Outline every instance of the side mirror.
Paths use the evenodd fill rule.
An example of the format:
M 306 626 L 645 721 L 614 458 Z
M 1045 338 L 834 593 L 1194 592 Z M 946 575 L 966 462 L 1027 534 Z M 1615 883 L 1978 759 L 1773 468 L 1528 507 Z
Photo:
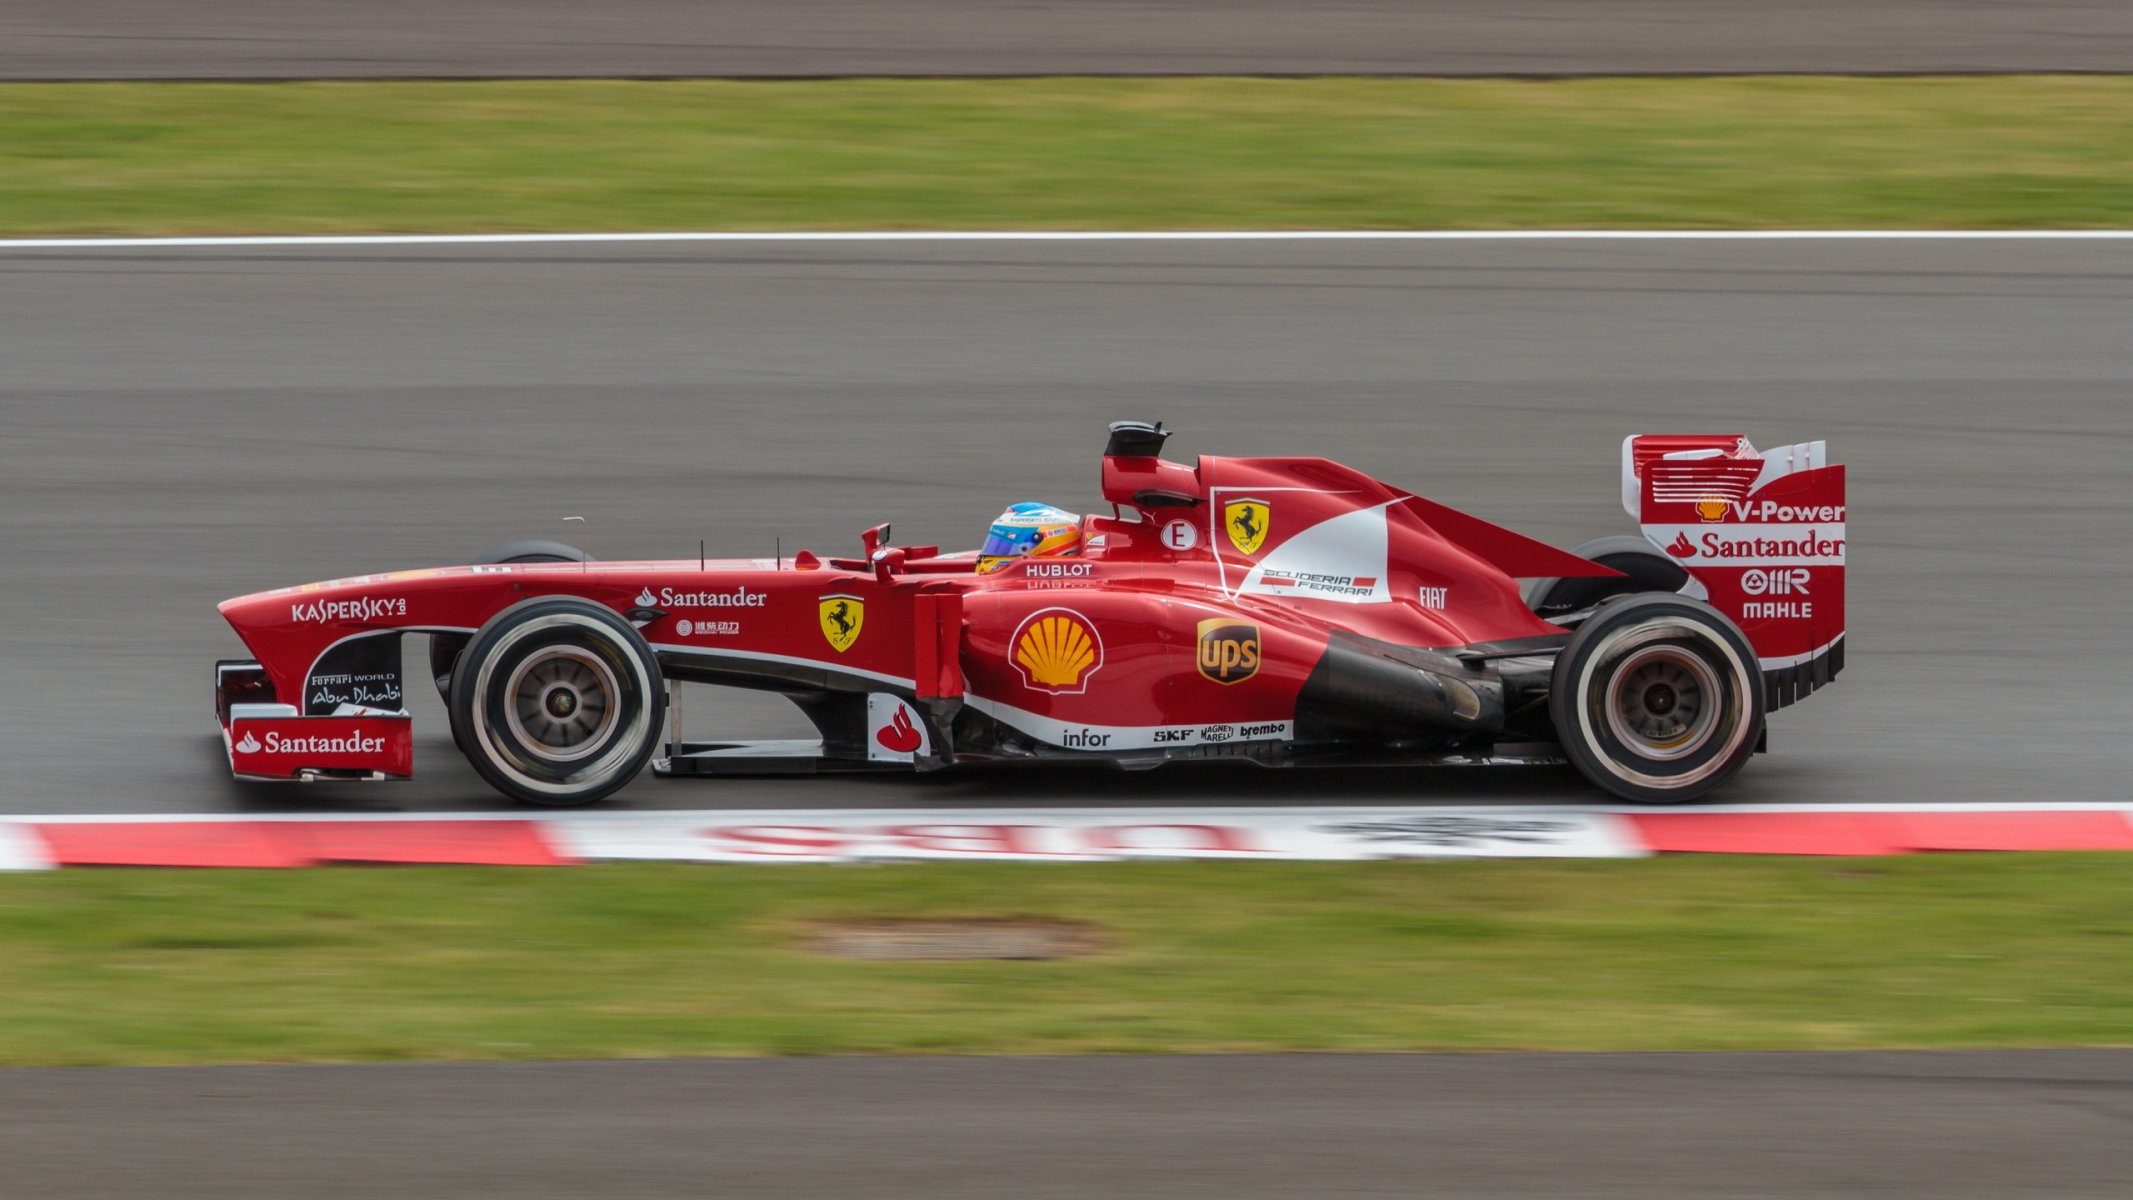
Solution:
M 862 544 L 865 555 L 871 559 L 877 550 L 889 544 L 891 539 L 891 525 L 887 522 L 862 532 Z
M 886 547 L 870 551 L 869 558 L 878 581 L 886 583 L 895 575 L 902 572 L 907 556 L 905 549 L 897 547 Z

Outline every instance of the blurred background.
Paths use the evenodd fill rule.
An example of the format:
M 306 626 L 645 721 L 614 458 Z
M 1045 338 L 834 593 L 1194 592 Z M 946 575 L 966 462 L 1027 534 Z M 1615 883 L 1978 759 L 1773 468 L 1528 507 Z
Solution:
M 214 603 L 297 581 L 462 561 L 517 538 L 580 538 L 602 559 L 847 551 L 883 520 L 905 541 L 970 547 L 1009 501 L 1092 507 L 1105 422 L 1162 419 L 1175 454 L 1319 454 L 1565 547 L 1620 531 L 1619 441 L 1636 432 L 1742 432 L 1761 445 L 1827 438 L 1854 489 L 1851 654 L 1842 686 L 1787 712 L 1726 800 L 1750 802 L 2124 802 L 2133 704 L 2120 659 L 2133 246 L 2133 5 L 1903 0 L 764 2 L 17 0 L 0 14 L 0 815 L 495 809 L 419 687 L 415 783 L 274 790 L 234 784 L 208 712 L 208 667 L 238 649 Z M 0 1063 L 0 1153 L 43 1195 L 823 1195 L 2122 1196 L 2133 1079 L 2132 1044 L 2124 873 L 2109 856 L 1889 864 L 1794 862 L 1233 867 L 586 868 L 581 872 L 62 873 L 0 880 Z M 1592 800 L 1569 771 L 1085 776 L 635 783 L 625 809 L 1081 805 L 1461 805 Z M 1114 940 L 1083 962 L 824 964 L 792 947 L 808 921 L 909 916 L 1087 921 Z M 742 736 L 805 733 L 783 701 L 692 695 L 689 721 Z M 513 1064 L 78 1072 L 38 1066 L 525 1058 Z M 836 1054 L 1062 1054 L 1124 1050 L 1134 1057 L 559 1063 L 546 1060 Z M 419 237 L 555 232 L 764 234 L 761 240 L 426 242 Z M 1358 1053 L 1483 1048 L 1640 1052 L 1452 1058 Z M 131 239 L 381 235 L 419 240 L 171 243 Z M 1282 231 L 1477 236 L 1329 239 Z

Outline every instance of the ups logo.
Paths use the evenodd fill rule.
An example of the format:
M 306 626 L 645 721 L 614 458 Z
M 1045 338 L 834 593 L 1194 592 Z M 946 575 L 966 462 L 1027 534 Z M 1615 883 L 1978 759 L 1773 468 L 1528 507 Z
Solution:
M 1239 683 L 1256 675 L 1261 659 L 1261 633 L 1256 624 L 1215 617 L 1198 624 L 1197 664 L 1199 672 L 1208 679 L 1224 685 Z

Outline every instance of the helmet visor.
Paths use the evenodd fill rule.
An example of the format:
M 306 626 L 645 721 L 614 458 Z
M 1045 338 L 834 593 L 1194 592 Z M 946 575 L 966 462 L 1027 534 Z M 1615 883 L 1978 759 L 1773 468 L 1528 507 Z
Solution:
M 1043 531 L 1033 528 L 1016 528 L 994 525 L 990 530 L 979 552 L 980 561 L 991 559 L 1020 557 L 1036 545 Z

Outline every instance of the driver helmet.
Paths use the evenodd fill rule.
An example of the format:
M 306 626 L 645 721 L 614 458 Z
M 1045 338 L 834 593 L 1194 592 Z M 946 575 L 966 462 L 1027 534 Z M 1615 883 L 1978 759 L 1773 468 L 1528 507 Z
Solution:
M 1043 502 L 1028 501 L 1013 504 L 993 522 L 977 559 L 978 573 L 996 573 L 1021 557 L 1073 555 L 1081 546 L 1080 517 Z

